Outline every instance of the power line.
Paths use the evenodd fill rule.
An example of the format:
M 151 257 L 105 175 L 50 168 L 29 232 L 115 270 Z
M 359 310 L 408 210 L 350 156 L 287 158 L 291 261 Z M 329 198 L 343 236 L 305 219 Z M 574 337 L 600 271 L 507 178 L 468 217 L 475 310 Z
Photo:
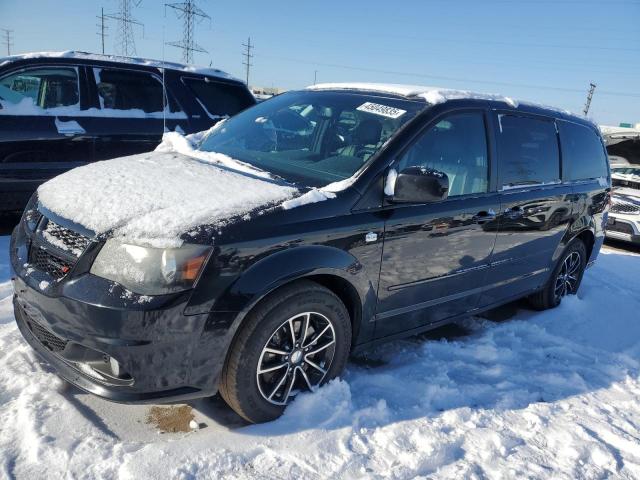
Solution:
M 329 63 L 324 63 L 292 58 L 266 55 L 259 55 L 262 57 L 275 59 L 288 62 L 318 66 L 322 66 L 334 68 L 391 75 L 433 79 L 447 81 L 482 84 L 545 90 L 550 90 L 574 93 L 583 93 L 583 90 L 579 89 L 564 87 L 558 87 L 547 85 L 525 84 L 509 82 L 492 81 L 488 80 L 432 75 L 410 72 L 406 72 L 371 68 L 348 65 Z M 640 98 L 640 93 L 600 90 L 598 94 L 605 95 Z
M 587 98 L 583 113 L 586 117 L 587 116 L 593 96 L 596 86 L 594 83 L 590 83 L 590 87 Z
M 101 8 L 101 15 L 96 17 L 101 21 L 98 25 L 95 25 L 100 29 L 97 33 L 97 35 L 101 37 L 101 41 L 102 53 L 104 56 L 105 52 L 105 37 L 108 36 L 105 31 L 109 28 L 105 25 L 105 18 L 107 18 L 104 13 L 104 8 Z
M 13 30 L 2 28 L 4 29 L 0 29 L 4 34 L 3 44 L 6 46 L 7 50 L 7 55 L 11 55 L 11 47 L 13 46 L 13 42 L 11 36 L 13 32 Z
M 183 19 L 183 37 L 181 41 L 170 42 L 166 44 L 182 49 L 183 53 L 183 61 L 188 64 L 193 63 L 193 52 L 198 52 L 207 53 L 206 50 L 195 42 L 194 33 L 195 22 L 205 19 L 211 20 L 211 17 L 198 7 L 195 0 L 186 0 L 188 1 L 177 3 L 165 4 L 165 8 L 169 7 L 177 11 L 178 17 Z
M 242 64 L 246 66 L 246 83 L 249 87 L 249 83 L 250 67 L 254 65 L 251 63 L 251 59 L 255 55 L 251 54 L 251 49 L 255 47 L 251 43 L 251 39 L 249 36 L 247 44 L 242 44 L 246 49 L 243 54 L 245 58 Z
M 136 50 L 133 26 L 137 25 L 142 27 L 144 37 L 144 25 L 133 18 L 132 13 L 132 8 L 140 5 L 141 0 L 120 0 L 118 13 L 103 15 L 118 22 L 118 32 L 116 46 L 117 53 L 124 56 L 131 56 L 136 55 Z

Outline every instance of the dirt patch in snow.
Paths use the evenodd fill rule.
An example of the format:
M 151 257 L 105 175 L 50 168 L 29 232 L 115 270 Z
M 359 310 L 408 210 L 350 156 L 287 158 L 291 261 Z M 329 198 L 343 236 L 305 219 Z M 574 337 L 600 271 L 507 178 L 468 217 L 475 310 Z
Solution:
M 190 423 L 195 419 L 191 406 L 185 405 L 179 406 L 162 407 L 156 406 L 151 407 L 147 417 L 147 423 L 154 425 L 160 432 L 165 433 L 187 432 L 191 431 Z

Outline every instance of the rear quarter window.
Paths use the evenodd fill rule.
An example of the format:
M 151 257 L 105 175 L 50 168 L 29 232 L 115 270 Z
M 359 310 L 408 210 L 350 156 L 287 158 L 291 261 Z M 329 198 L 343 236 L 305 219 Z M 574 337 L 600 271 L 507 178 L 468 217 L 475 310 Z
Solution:
M 184 82 L 210 116 L 216 117 L 227 116 L 232 116 L 254 104 L 255 100 L 249 91 L 243 86 L 234 84 L 191 78 L 183 78 Z
M 499 169 L 500 187 L 513 187 L 525 185 L 551 183 L 560 181 L 560 171 L 559 150 L 556 129 L 553 119 L 541 119 L 505 114 L 500 114 L 498 118 L 499 124 L 498 139 Z
M 593 130 L 586 126 L 564 121 L 558 121 L 558 127 L 560 135 L 561 147 L 563 163 L 563 176 L 565 180 L 586 180 L 604 177 L 608 177 L 607 158 L 603 144 L 598 134 Z

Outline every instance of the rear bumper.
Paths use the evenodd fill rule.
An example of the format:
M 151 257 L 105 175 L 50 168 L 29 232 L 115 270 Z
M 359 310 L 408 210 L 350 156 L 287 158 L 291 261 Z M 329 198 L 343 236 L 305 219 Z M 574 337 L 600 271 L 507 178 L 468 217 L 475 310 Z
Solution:
M 29 189 L 13 191 L 0 190 L 0 213 L 15 213 L 23 211 L 29 200 L 37 186 L 33 189 Z
M 67 381 L 88 392 L 113 401 L 126 403 L 171 402 L 212 395 L 217 392 L 218 379 L 224 362 L 229 341 L 229 332 L 215 329 L 210 327 L 235 315 L 231 313 L 184 315 L 190 292 L 141 299 L 136 295 L 114 287 L 113 283 L 87 273 L 59 282 L 52 280 L 48 286 L 24 258 L 29 249 L 23 228 L 20 224 L 13 232 L 10 249 L 14 294 L 14 312 L 17 324 L 26 341 Z M 86 365 L 110 365 L 111 359 L 116 360 L 121 376 L 98 375 Z

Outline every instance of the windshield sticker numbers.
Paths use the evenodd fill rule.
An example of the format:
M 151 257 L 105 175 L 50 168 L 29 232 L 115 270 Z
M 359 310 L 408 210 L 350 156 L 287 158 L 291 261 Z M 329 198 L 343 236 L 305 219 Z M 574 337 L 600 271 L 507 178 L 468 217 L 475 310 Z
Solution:
M 400 117 L 407 112 L 404 110 L 388 106 L 370 102 L 367 102 L 356 108 L 357 110 L 370 113 L 377 115 L 382 116 L 389 118 L 396 119 Z

